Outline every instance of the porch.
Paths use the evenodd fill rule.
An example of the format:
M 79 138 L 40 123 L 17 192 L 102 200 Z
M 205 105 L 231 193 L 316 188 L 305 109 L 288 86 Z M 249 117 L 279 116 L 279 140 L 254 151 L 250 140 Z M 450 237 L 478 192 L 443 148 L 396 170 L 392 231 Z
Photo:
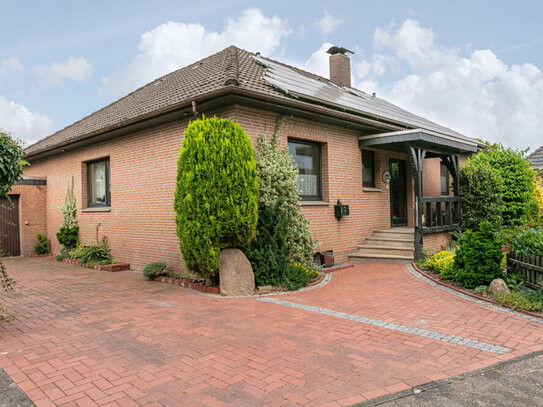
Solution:
M 374 235 L 385 232 L 380 230 L 375 232 L 373 237 L 367 239 L 365 245 L 359 246 L 359 252 L 350 256 L 353 260 L 371 259 L 370 256 L 359 255 L 364 253 L 364 247 L 372 249 L 375 255 L 382 254 L 393 260 L 404 262 L 423 258 L 424 237 L 434 234 L 453 231 L 460 226 L 461 222 L 459 183 L 459 172 L 460 156 L 477 152 L 484 145 L 475 140 L 459 135 L 447 135 L 420 129 L 360 136 L 358 146 L 362 149 L 368 147 L 398 152 L 406 153 L 411 161 L 413 196 L 413 224 L 412 228 L 407 228 L 407 214 L 404 214 L 405 223 L 400 222 L 395 224 L 394 208 L 398 205 L 393 202 L 394 197 L 407 201 L 408 191 L 403 192 L 400 187 L 400 192 L 394 189 L 394 173 L 382 173 L 383 179 L 388 178 L 390 186 L 392 228 L 388 231 L 391 235 L 389 240 L 381 240 L 378 245 L 372 246 L 372 242 L 378 242 Z M 424 196 L 423 185 L 424 164 L 426 159 L 439 158 L 452 179 L 452 194 L 443 194 L 439 196 Z M 412 249 L 412 256 L 408 256 L 408 249 Z M 383 257 L 373 256 L 382 261 Z M 408 240 L 413 242 L 412 246 L 408 244 Z M 396 225 L 405 227 L 395 228 Z M 408 205 L 404 205 L 406 211 Z

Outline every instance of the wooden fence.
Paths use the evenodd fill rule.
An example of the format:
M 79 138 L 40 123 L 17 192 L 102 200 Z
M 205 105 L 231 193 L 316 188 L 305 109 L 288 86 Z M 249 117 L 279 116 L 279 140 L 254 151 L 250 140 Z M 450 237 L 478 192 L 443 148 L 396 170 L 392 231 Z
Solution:
M 509 251 L 507 254 L 507 265 L 508 273 L 516 274 L 524 281 L 525 285 L 531 288 L 540 288 L 542 287 L 540 283 L 543 282 L 543 257 L 534 255 L 529 255 L 518 253 L 514 251 Z

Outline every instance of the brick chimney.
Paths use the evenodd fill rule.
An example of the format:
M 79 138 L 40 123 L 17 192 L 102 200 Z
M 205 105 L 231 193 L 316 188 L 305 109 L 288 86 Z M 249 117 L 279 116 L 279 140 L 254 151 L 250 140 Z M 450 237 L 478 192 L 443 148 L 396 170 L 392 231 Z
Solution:
M 346 55 L 347 51 L 353 54 L 355 53 L 342 47 L 333 46 L 326 52 L 330 54 L 330 81 L 340 86 L 345 87 L 351 87 L 350 58 Z

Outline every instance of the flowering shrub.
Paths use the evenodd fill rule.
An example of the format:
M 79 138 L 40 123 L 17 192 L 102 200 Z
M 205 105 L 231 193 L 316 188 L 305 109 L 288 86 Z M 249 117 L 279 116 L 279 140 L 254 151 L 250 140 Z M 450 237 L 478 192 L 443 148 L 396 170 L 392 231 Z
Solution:
M 454 274 L 453 272 L 454 268 L 454 260 L 455 254 L 451 252 L 447 251 L 439 251 L 425 261 L 424 266 L 425 267 L 438 272 L 442 277 L 448 279 L 452 279 Z
M 283 282 L 283 285 L 290 290 L 296 290 L 306 285 L 317 277 L 319 276 L 319 271 L 313 268 L 309 267 L 304 264 L 297 262 L 293 262 L 288 265 L 285 271 Z

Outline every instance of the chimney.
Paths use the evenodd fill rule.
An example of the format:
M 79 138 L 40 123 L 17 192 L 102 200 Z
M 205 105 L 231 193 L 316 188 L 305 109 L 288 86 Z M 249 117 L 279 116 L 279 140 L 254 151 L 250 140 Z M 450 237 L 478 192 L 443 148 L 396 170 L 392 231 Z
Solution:
M 346 55 L 347 51 L 353 54 L 355 53 L 342 47 L 333 46 L 326 52 L 330 54 L 330 81 L 334 83 L 339 86 L 346 87 L 351 87 L 350 58 Z

